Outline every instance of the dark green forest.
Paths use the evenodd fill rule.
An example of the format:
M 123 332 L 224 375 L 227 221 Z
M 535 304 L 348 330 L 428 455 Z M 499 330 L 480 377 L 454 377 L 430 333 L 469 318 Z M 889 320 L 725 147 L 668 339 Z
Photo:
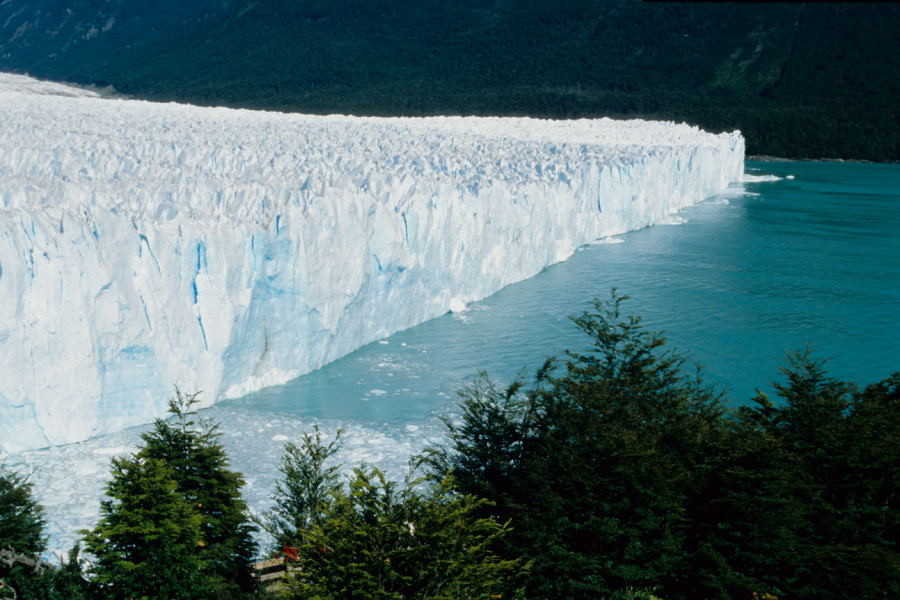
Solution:
M 638 0 L 478 0 L 398 2 L 394 0 L 160 0 L 151 4 L 125 0 L 5 0 L 0 3 L 0 69 L 71 82 L 113 87 L 121 93 L 151 99 L 291 111 L 377 115 L 524 115 L 553 118 L 616 116 L 686 121 L 714 131 L 740 129 L 746 134 L 749 154 L 788 157 L 900 160 L 900 123 L 897 112 L 900 77 L 897 34 L 900 29 L 900 5 L 891 3 L 739 3 L 642 2 Z
M 771 399 L 761 394 L 737 409 L 726 409 L 721 392 L 707 384 L 688 358 L 625 312 L 627 298 L 614 292 L 571 320 L 585 335 L 585 347 L 548 360 L 533 378 L 501 384 L 483 375 L 462 390 L 457 415 L 447 421 L 447 441 L 414 458 L 405 481 L 390 481 L 375 467 L 336 464 L 343 433 L 328 441 L 317 428 L 285 446 L 271 511 L 252 520 L 241 497 L 242 475 L 231 470 L 216 427 L 193 412 L 194 396 L 177 393 L 170 404 L 171 419 L 158 421 L 133 455 L 113 459 L 98 524 L 81 536 L 91 562 L 80 563 L 78 545 L 60 567 L 38 559 L 45 546 L 43 515 L 24 476 L 0 468 L 0 598 L 24 600 L 138 599 L 390 599 L 498 600 L 893 599 L 900 590 L 900 372 L 861 388 L 828 376 L 824 361 L 802 350 L 788 357 Z M 266 586 L 254 580 L 251 563 L 258 554 L 281 557 L 285 575 Z M 259 527 L 269 533 L 270 547 L 258 549 L 251 534 Z

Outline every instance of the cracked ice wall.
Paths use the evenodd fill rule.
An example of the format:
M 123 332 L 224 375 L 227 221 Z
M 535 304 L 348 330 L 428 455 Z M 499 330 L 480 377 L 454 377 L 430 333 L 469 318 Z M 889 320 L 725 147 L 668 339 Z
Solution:
M 0 75 L 0 450 L 10 451 L 70 442 L 144 422 L 163 414 L 173 385 L 201 394 L 207 403 L 285 381 L 334 360 L 364 344 L 482 298 L 570 256 L 582 244 L 663 221 L 675 211 L 724 189 L 743 175 L 744 143 L 738 133 L 711 135 L 685 125 L 639 121 L 472 118 L 386 119 L 268 113 L 100 98 L 89 92 L 69 91 L 16 76 Z

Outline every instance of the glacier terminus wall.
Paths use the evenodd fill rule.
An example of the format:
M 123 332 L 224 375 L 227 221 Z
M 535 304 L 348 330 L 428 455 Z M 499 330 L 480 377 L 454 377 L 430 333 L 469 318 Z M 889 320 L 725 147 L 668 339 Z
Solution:
M 174 384 L 188 392 L 201 390 L 204 403 L 241 395 L 304 374 L 367 343 L 485 297 L 570 256 L 580 245 L 666 220 L 673 212 L 718 192 L 743 176 L 744 142 L 739 132 L 713 135 L 684 124 L 608 120 L 550 121 L 522 118 L 377 118 L 284 114 L 103 98 L 94 92 L 0 74 L 0 452 L 73 442 L 163 416 Z

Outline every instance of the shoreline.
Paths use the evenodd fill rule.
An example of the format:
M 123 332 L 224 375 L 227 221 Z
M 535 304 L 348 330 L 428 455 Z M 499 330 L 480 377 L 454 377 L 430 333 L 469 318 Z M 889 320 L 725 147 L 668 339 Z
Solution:
M 825 162 L 848 163 L 873 164 L 888 164 L 893 165 L 900 164 L 900 161 L 892 161 L 888 160 L 882 161 L 875 161 L 864 159 L 825 158 L 817 158 L 799 157 L 795 158 L 789 157 L 781 157 L 766 155 L 749 155 L 745 157 L 745 161 L 768 162 Z

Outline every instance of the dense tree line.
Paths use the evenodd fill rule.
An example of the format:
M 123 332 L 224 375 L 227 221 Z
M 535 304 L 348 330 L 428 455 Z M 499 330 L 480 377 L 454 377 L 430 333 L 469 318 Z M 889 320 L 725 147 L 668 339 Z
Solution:
M 458 489 L 492 501 L 490 513 L 515 524 L 500 553 L 534 561 L 528 588 L 530 598 L 609 598 L 639 590 L 666 598 L 749 598 L 755 593 L 787 598 L 892 598 L 900 594 L 900 511 L 900 373 L 862 390 L 828 377 L 821 363 L 805 352 L 793 355 L 784 370 L 785 382 L 778 384 L 779 403 L 759 395 L 750 406 L 726 412 L 719 396 L 678 353 L 665 350 L 664 338 L 643 329 L 639 319 L 620 314 L 623 297 L 615 296 L 573 320 L 591 338 L 589 353 L 568 352 L 561 366 L 550 360 L 527 388 L 521 381 L 503 389 L 484 379 L 466 391 L 461 422 L 450 424 L 451 449 L 438 456 L 437 471 L 453 474 Z
M 0 472 L 0 574 L 0 598 L 316 598 L 565 599 L 894 598 L 900 594 L 900 372 L 861 389 L 828 376 L 823 363 L 805 351 L 791 355 L 773 401 L 761 393 L 749 404 L 730 411 L 685 356 L 667 348 L 664 339 L 621 311 L 625 298 L 615 293 L 572 320 L 588 337 L 587 349 L 547 361 L 532 379 L 501 386 L 483 375 L 463 391 L 459 417 L 448 421 L 448 443 L 413 459 L 408 478 L 391 482 L 375 467 L 358 466 L 345 478 L 335 460 L 342 434 L 328 441 L 317 428 L 285 447 L 272 510 L 258 521 L 274 541 L 269 551 L 290 560 L 288 576 L 269 590 L 256 585 L 249 566 L 256 553 L 252 524 L 240 495 L 242 477 L 230 469 L 215 426 L 192 413 L 193 396 L 175 395 L 169 421 L 158 420 L 135 454 L 114 460 L 99 523 L 82 537 L 91 563 L 82 571 L 77 545 L 66 564 L 57 568 L 35 559 L 44 550 L 43 519 L 27 480 L 9 471 Z

